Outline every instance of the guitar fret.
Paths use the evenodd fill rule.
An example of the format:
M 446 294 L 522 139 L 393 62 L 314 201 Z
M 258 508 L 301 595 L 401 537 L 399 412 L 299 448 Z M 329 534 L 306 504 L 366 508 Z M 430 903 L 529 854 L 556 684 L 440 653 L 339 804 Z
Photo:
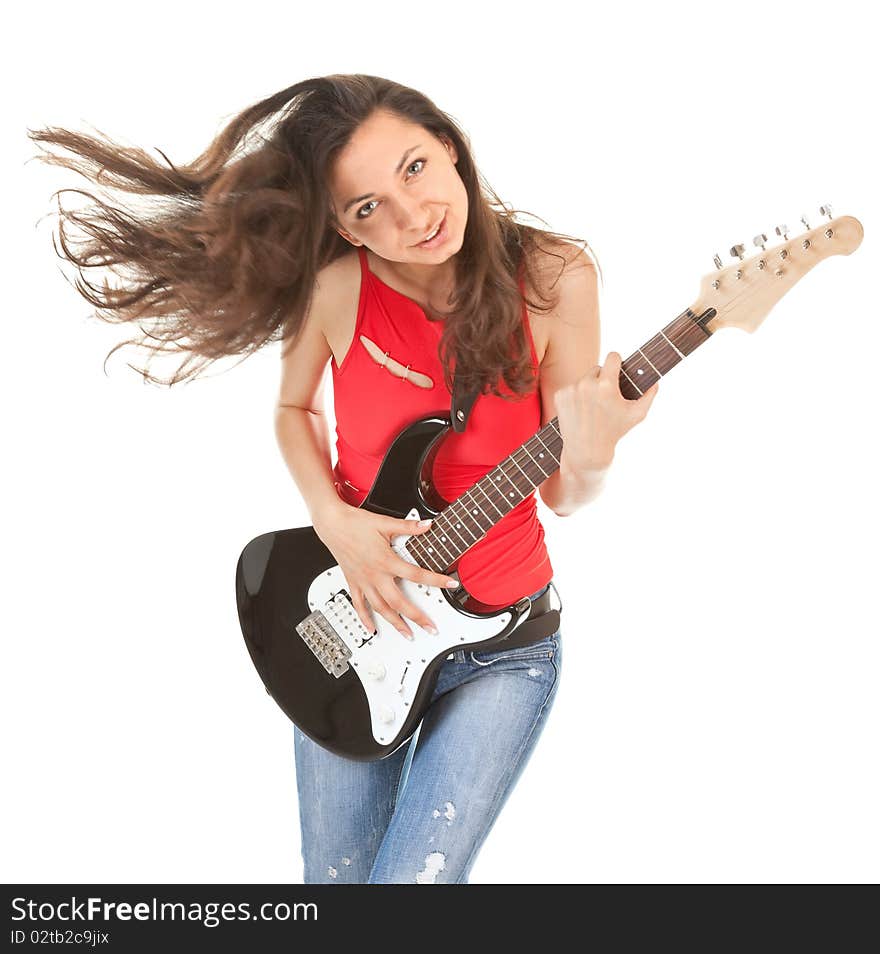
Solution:
M 498 464 L 496 469 L 501 477 L 503 477 L 508 484 L 515 487 L 510 477 L 504 469 L 504 460 Z M 499 491 L 502 495 L 502 499 L 507 500 L 507 492 L 503 491 L 502 492 L 499 486 Z
M 495 503 L 482 487 L 482 480 L 475 485 L 483 494 L 501 516 L 505 516 L 504 515 Z
M 686 356 L 680 352 L 675 346 L 673 342 L 665 335 L 663 331 L 659 333 L 668 341 L 670 345 L 682 359 Z
M 419 565 L 437 571 L 441 569 L 440 561 L 436 560 L 430 553 L 428 549 L 420 539 L 415 549 L 416 552 L 410 551 L 413 556 L 420 555 Z M 408 546 L 411 541 L 407 541 L 407 548 Z
M 646 368 L 642 364 L 647 363 L 650 367 L 650 362 L 642 361 L 644 357 L 639 349 L 622 363 L 621 369 L 626 371 L 627 376 L 642 394 L 651 387 L 661 377 L 660 373 Z
M 541 440 L 540 436 L 540 432 L 535 436 L 541 444 L 557 465 L 558 466 L 560 462 L 555 456 L 547 445 Z
M 554 417 L 535 432 L 532 436 L 446 507 L 438 516 L 430 531 L 407 540 L 406 547 L 419 565 L 445 572 L 493 527 L 560 467 L 564 442 L 559 426 L 558 417 Z M 618 381 L 623 397 L 635 401 L 652 385 L 708 339 L 711 335 L 702 322 L 714 312 L 699 317 L 688 308 L 622 362 Z M 477 492 L 483 497 L 483 504 L 477 503 Z
M 621 368 L 621 372 L 624 376 L 626 380 L 632 387 L 636 391 L 638 396 L 639 396 L 643 393 L 634 382 L 633 382 L 622 363 Z M 621 390 L 625 397 L 630 397 L 625 392 L 622 385 Z
M 479 538 L 483 531 L 477 520 L 474 519 L 474 514 L 471 512 L 470 505 L 465 499 L 471 496 L 472 491 L 468 490 L 458 499 L 460 518 L 464 527 L 473 538 L 473 543 Z M 473 530 L 475 524 L 478 531 L 475 535 Z M 474 509 L 479 513 L 479 508 Z
M 454 527 L 450 526 L 450 529 L 455 531 L 455 532 L 465 545 L 465 550 L 469 544 L 466 543 L 464 536 L 460 533 L 458 527 L 461 525 L 457 524 Z M 456 516 L 454 503 L 450 508 L 446 508 L 451 511 L 450 524 Z M 465 552 L 463 550 L 459 552 Z
M 680 352 L 687 356 L 707 339 L 710 334 L 702 325 L 698 324 L 696 315 L 689 309 L 679 316 L 663 329 L 668 335 L 669 339 L 673 341 Z
M 501 481 L 503 480 L 510 484 L 510 479 L 504 470 L 503 461 L 486 475 L 483 479 L 489 482 L 493 490 L 497 495 L 499 502 L 508 508 L 508 500 L 506 495 L 501 486 Z
M 534 464 L 542 474 L 544 478 L 551 476 L 547 472 L 543 470 L 535 457 L 528 450 L 527 445 L 525 445 L 526 451 Z
M 504 470 L 502 461 L 501 468 L 507 478 L 509 483 L 513 488 L 516 492 L 520 493 L 523 498 L 524 496 L 516 483 Z M 514 496 L 511 492 L 506 496 Z M 508 462 L 511 458 L 507 458 Z
M 526 478 L 527 482 L 531 483 L 531 480 L 529 476 L 516 459 L 516 452 L 513 453 L 510 458 L 514 464 Z
M 657 375 L 659 379 L 660 375 L 661 377 L 661 372 L 657 370 L 657 369 L 650 360 L 647 356 L 642 349 L 638 349 L 639 352 L 645 359 Z
M 449 556 L 455 553 L 449 547 L 445 546 L 442 537 L 438 540 L 436 528 L 432 525 L 431 530 L 424 534 L 420 535 L 417 539 L 426 548 L 430 549 L 430 544 L 433 544 L 435 549 L 439 550 L 441 549 L 445 551 L 445 557 L 447 560 Z
M 488 528 L 484 528 L 481 523 L 479 517 L 486 515 L 482 509 L 476 502 L 473 498 L 473 488 L 465 493 L 469 498 L 467 518 L 477 527 L 478 531 L 476 538 L 477 540 L 491 525 L 491 521 Z
M 649 340 L 639 351 L 645 356 L 659 376 L 664 375 L 682 360 L 678 351 L 671 346 L 664 334 L 660 333 Z

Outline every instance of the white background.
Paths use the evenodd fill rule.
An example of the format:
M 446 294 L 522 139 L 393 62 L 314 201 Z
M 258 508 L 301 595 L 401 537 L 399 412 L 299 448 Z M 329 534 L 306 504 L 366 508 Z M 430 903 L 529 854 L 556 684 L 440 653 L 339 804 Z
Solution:
M 539 503 L 563 604 L 563 681 L 543 737 L 472 869 L 472 883 L 876 881 L 880 872 L 876 585 L 878 535 L 875 366 L 878 358 L 876 60 L 863 4 L 551 4 L 518 15 L 502 3 L 278 5 L 253 1 L 234 18 L 206 16 L 201 6 L 153 3 L 148 11 L 106 3 L 33 9 L 3 68 L 8 105 L 2 132 L 5 181 L 4 446 L 3 877 L 8 882 L 296 883 L 302 880 L 291 725 L 262 688 L 238 629 L 233 583 L 238 553 L 258 533 L 310 522 L 273 437 L 279 345 L 171 390 L 147 385 L 125 363 L 142 358 L 129 347 L 102 361 L 129 330 L 101 323 L 72 286 L 74 271 L 52 251 L 53 189 L 89 187 L 74 173 L 33 162 L 25 127 L 97 128 L 121 143 L 160 148 L 175 162 L 190 161 L 242 108 L 300 79 L 335 72 L 371 72 L 417 87 L 456 119 L 471 138 L 478 166 L 505 201 L 591 243 L 603 269 L 602 350 L 629 354 L 694 300 L 714 254 L 785 221 L 798 234 L 802 212 L 816 225 L 821 202 L 860 219 L 867 235 L 855 255 L 826 260 L 788 294 L 754 335 L 724 330 L 663 381 L 649 418 L 622 440 L 604 494 L 573 516 L 559 519 Z

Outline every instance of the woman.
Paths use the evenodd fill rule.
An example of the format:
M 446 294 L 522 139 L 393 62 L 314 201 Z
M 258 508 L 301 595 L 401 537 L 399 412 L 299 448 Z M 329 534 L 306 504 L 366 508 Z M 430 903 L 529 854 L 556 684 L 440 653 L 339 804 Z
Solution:
M 463 433 L 448 432 L 434 462 L 433 483 L 450 502 L 554 416 L 564 442 L 559 467 L 539 487 L 542 499 L 557 515 L 569 515 L 598 494 L 618 440 L 648 412 L 657 384 L 636 401 L 625 401 L 619 390 L 620 355 L 612 352 L 600 367 L 596 270 L 591 259 L 562 236 L 519 224 L 478 175 L 466 138 L 452 119 L 419 92 L 381 78 L 357 74 L 307 79 L 247 109 L 191 165 L 166 167 L 145 153 L 56 128 L 29 133 L 34 140 L 67 148 L 86 162 L 47 155 L 111 187 L 163 200 L 146 213 L 120 209 L 98 199 L 91 214 L 63 212 L 92 239 L 78 254 L 60 231 L 62 251 L 78 268 L 122 264 L 134 275 L 121 288 L 76 286 L 107 321 L 140 322 L 143 344 L 154 353 L 184 350 L 187 356 L 168 384 L 194 376 L 211 360 L 252 352 L 273 339 L 285 341 L 276 424 L 281 451 L 319 535 L 342 569 L 357 615 L 371 632 L 381 617 L 408 639 L 411 624 L 430 629 L 433 621 L 403 595 L 395 577 L 437 587 L 458 581 L 405 562 L 388 547 L 393 536 L 425 532 L 420 524 L 360 509 L 389 444 L 407 422 L 449 406 L 454 378 L 479 395 Z M 305 883 L 465 883 L 477 854 L 529 758 L 555 699 L 561 662 L 561 630 L 548 637 L 497 652 L 452 652 L 443 663 L 428 711 L 412 741 L 382 760 L 363 762 L 340 758 L 293 728 Z M 546 592 L 553 574 L 532 492 L 449 568 L 477 600 L 500 605 Z M 320 391 L 328 362 L 333 376 L 338 462 L 332 467 Z

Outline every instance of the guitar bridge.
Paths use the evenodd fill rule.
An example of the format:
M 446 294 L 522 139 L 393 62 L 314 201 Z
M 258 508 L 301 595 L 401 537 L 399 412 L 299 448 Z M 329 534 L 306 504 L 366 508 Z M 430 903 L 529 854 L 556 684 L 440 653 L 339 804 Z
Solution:
M 317 609 L 307 616 L 295 627 L 296 631 L 328 673 L 337 679 L 350 669 L 348 660 L 352 655 L 351 651 L 336 631 L 322 609 Z

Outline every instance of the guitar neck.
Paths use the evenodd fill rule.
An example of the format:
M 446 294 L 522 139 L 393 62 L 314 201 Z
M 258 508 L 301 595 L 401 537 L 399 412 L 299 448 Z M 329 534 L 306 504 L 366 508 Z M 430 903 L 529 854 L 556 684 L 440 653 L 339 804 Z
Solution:
M 555 416 L 518 448 L 448 506 L 435 518 L 429 531 L 409 538 L 404 546 L 419 566 L 446 573 L 457 559 L 480 540 L 489 530 L 529 495 L 560 466 L 563 442 L 558 423 Z M 626 399 L 636 400 L 661 377 L 707 340 L 711 333 L 705 325 L 717 313 L 711 308 L 699 316 L 688 308 L 621 363 L 619 382 L 621 392 Z

